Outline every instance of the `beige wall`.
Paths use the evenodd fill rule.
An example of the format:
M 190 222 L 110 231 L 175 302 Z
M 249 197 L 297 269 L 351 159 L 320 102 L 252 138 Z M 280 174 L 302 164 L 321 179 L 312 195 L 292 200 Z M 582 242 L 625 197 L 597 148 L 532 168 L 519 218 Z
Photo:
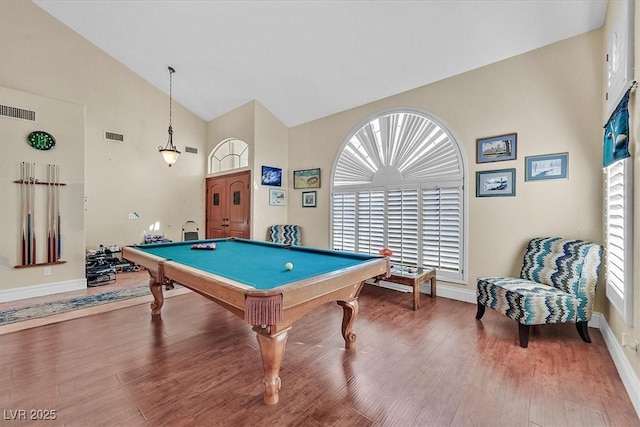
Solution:
M 140 242 L 143 232 L 151 222 L 160 221 L 163 232 L 171 239 L 181 239 L 181 224 L 188 219 L 202 222 L 205 156 L 206 126 L 204 121 L 174 102 L 173 109 L 174 142 L 183 153 L 175 166 L 168 168 L 157 152 L 159 145 L 166 145 L 169 101 L 167 96 L 30 2 L 2 2 L 0 7 L 2 47 L 0 83 L 4 86 L 40 95 L 81 104 L 86 107 L 86 128 L 85 139 L 87 247 L 115 244 L 121 245 Z M 123 144 L 104 140 L 104 130 L 125 134 Z M 184 153 L 184 146 L 198 147 L 198 155 Z M 141 215 L 138 221 L 127 220 L 131 211 Z M 174 76 L 174 84 L 180 77 L 179 70 Z M 159 69 L 165 69 L 168 64 L 158 64 Z
M 302 210 L 293 204 L 289 210 L 289 220 L 303 225 L 310 245 L 325 247 L 329 246 L 329 193 L 333 163 L 337 152 L 349 134 L 366 119 L 377 112 L 394 107 L 409 107 L 431 112 L 444 122 L 456 137 L 466 156 L 468 196 L 468 289 L 473 290 L 476 276 L 485 275 L 518 274 L 524 245 L 533 236 L 555 235 L 578 237 L 601 242 L 601 202 L 602 192 L 600 165 L 602 69 L 597 60 L 602 49 L 601 31 L 594 31 L 581 36 L 467 73 L 290 129 L 289 157 L 291 170 L 319 166 L 322 171 L 322 186 L 319 191 L 318 208 Z M 525 156 L 569 152 L 569 180 L 560 181 L 525 182 L 524 160 Z M 475 198 L 475 171 L 516 167 L 516 197 Z M 517 160 L 495 163 L 475 164 L 476 138 L 502 134 L 518 132 Z
M 256 110 L 255 120 L 256 138 L 253 168 L 255 172 L 253 178 L 253 184 L 256 191 L 253 211 L 254 239 L 265 240 L 267 228 L 271 225 L 287 223 L 287 207 L 295 203 L 288 185 L 292 182 L 287 153 L 288 141 L 288 128 L 258 102 L 256 102 Z M 261 186 L 261 169 L 263 165 L 282 168 L 282 185 L 280 189 L 287 191 L 287 206 L 269 206 L 269 190 L 276 187 Z
M 180 240 L 182 223 L 190 219 L 202 224 L 204 217 L 204 181 L 206 158 L 206 123 L 177 103 L 173 102 L 174 143 L 183 154 L 171 169 L 163 162 L 157 147 L 166 145 L 169 101 L 167 95 L 145 81 L 30 2 L 1 1 L 0 6 L 0 86 L 51 99 L 56 99 L 83 106 L 85 113 L 83 127 L 84 155 L 73 156 L 73 171 L 83 175 L 85 201 L 83 206 L 86 235 L 85 248 L 94 248 L 100 245 L 124 245 L 140 242 L 149 224 L 160 221 L 162 234 L 173 240 Z M 4 275 L 0 278 L 0 289 L 18 286 L 22 282 Z M 104 131 L 124 134 L 124 142 L 120 143 L 104 140 Z M 13 161 L 4 156 L 0 159 L 3 169 L 16 170 Z M 174 94 L 179 87 L 180 71 L 178 66 L 174 79 Z M 3 228 L 17 227 L 9 219 L 2 217 Z M 184 146 L 198 148 L 198 154 L 184 153 Z M 24 279 L 31 285 L 42 283 L 43 278 Z M 141 217 L 137 220 L 128 220 L 128 213 L 137 212 Z M 57 124 L 75 131 L 75 125 L 61 121 Z M 60 279 L 54 272 L 48 283 L 57 283 Z M 163 69 L 172 64 L 161 64 L 157 67 Z M 10 142 L 2 139 L 3 146 Z M 169 77 L 167 70 L 167 90 Z
M 1 161 L 0 189 L 0 250 L 2 254 L 0 268 L 0 291 L 3 301 L 8 288 L 13 290 L 26 286 L 40 286 L 52 281 L 65 289 L 84 288 L 85 221 L 83 212 L 85 181 L 83 165 L 85 152 L 84 145 L 84 131 L 85 111 L 83 106 L 0 87 L 0 104 L 36 111 L 36 122 L 0 116 L 0 156 Z M 24 186 L 13 181 L 21 179 L 20 166 L 22 162 L 35 164 L 35 179 L 43 183 L 47 182 L 47 165 L 52 164 L 59 166 L 59 182 L 66 185 L 59 187 L 61 232 L 61 247 L 60 260 L 66 263 L 45 266 L 51 269 L 51 276 L 44 276 L 44 265 L 25 268 L 13 268 L 22 264 L 21 240 L 22 226 L 21 207 L 25 195 L 20 193 Z M 33 217 L 35 224 L 34 234 L 36 238 L 36 264 L 47 262 L 47 209 L 47 186 L 34 184 L 34 202 Z M 45 130 L 54 136 L 56 143 L 53 149 L 45 151 L 37 150 L 27 144 L 26 136 L 35 129 Z
M 282 189 L 287 190 L 289 181 L 287 150 L 288 140 L 288 129 L 276 117 L 257 101 L 252 101 L 209 122 L 207 129 L 208 138 L 207 153 L 211 152 L 220 142 L 230 138 L 237 138 L 247 143 L 249 147 L 249 164 L 252 171 L 252 180 L 251 237 L 260 240 L 265 240 L 267 227 L 273 224 L 287 224 L 287 208 L 282 206 L 269 206 L 269 188 L 276 188 L 261 185 L 261 165 L 283 168 Z

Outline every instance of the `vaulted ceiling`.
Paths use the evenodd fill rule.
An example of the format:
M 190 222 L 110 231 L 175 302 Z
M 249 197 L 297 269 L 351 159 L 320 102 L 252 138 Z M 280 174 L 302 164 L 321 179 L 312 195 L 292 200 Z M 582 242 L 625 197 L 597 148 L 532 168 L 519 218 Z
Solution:
M 169 66 L 174 67 L 173 98 L 206 121 L 210 120 L 252 100 L 257 100 L 288 126 L 293 126 L 440 80 L 601 27 L 606 14 L 607 0 L 522 0 L 322 1 L 316 0 L 266 1 L 147 0 L 119 1 L 33 0 L 36 4 L 162 91 L 169 92 Z

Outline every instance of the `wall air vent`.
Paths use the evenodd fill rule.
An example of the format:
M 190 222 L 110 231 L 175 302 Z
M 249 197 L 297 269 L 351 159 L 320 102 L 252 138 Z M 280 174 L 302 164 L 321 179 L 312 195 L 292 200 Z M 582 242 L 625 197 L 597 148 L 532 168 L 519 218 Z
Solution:
M 105 139 L 110 140 L 121 142 L 125 141 L 124 140 L 124 136 L 125 135 L 112 132 L 105 131 Z
M 13 118 L 32 121 L 36 121 L 36 112 L 34 111 L 19 108 L 10 106 L 0 105 L 0 116 L 10 117 Z
M 190 153 L 197 154 L 198 152 L 197 148 L 190 147 L 186 146 L 185 148 L 185 152 Z

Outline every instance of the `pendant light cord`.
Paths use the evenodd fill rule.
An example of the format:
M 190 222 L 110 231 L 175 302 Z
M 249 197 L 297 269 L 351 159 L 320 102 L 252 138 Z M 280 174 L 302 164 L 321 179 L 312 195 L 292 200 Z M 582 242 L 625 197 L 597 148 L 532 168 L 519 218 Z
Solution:
M 169 116 L 169 125 L 171 128 L 172 122 L 172 75 L 175 71 L 176 70 L 169 66 L 168 69 L 170 73 L 170 97 Z

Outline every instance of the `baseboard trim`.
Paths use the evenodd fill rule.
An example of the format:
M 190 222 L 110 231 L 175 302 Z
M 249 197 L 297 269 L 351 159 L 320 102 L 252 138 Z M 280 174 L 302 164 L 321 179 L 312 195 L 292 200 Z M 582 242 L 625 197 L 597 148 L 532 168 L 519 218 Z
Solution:
M 459 288 L 445 287 L 438 286 L 436 290 L 436 296 L 476 304 L 476 295 L 475 291 L 470 291 Z M 368 280 L 366 283 L 406 293 L 412 292 L 412 287 L 382 280 L 377 282 L 373 280 Z M 431 291 L 431 287 L 430 282 L 425 282 L 420 285 L 420 293 L 430 295 Z
M 589 326 L 595 325 L 599 328 L 609 352 L 613 360 L 627 392 L 639 418 L 640 418 L 640 381 L 634 371 L 620 343 L 615 337 L 604 315 L 600 313 L 594 313 L 590 322 Z
M 78 279 L 61 282 L 36 285 L 24 287 L 2 290 L 0 290 L 0 303 L 36 297 L 46 296 L 59 293 L 87 289 L 86 277 L 81 279 Z
M 438 286 L 436 292 L 436 296 L 475 304 L 477 303 L 476 293 L 475 290 L 471 291 L 459 288 L 447 287 Z M 421 287 L 421 292 L 424 285 L 426 284 L 422 284 Z M 430 288 L 430 286 L 427 287 Z

